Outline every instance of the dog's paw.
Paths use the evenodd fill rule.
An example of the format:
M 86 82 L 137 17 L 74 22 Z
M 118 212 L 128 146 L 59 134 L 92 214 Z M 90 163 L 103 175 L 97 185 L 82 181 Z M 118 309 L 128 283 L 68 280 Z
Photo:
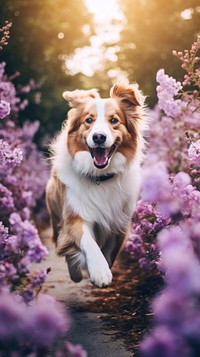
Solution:
M 111 283 L 112 279 L 112 273 L 109 267 L 107 262 L 106 261 L 100 264 L 99 263 L 97 260 L 95 264 L 88 264 L 88 271 L 91 282 L 94 285 L 101 288 L 104 287 L 108 286 Z
M 80 271 L 69 271 L 71 280 L 76 283 L 78 283 L 83 279 L 82 274 L 82 272 Z

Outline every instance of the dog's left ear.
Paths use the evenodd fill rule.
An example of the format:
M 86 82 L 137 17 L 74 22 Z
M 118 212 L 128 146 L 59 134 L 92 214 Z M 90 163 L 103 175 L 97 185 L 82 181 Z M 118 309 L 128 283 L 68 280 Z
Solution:
M 68 101 L 70 106 L 74 108 L 75 108 L 81 104 L 86 100 L 90 98 L 100 98 L 99 94 L 96 89 L 91 89 L 89 90 L 83 90 L 65 91 L 62 96 L 67 101 Z
M 144 97 L 138 88 L 138 85 L 136 84 L 126 85 L 120 84 L 116 84 L 111 88 L 110 93 L 110 97 L 113 98 L 117 98 L 125 104 L 129 108 L 138 106 L 142 106 L 144 103 Z

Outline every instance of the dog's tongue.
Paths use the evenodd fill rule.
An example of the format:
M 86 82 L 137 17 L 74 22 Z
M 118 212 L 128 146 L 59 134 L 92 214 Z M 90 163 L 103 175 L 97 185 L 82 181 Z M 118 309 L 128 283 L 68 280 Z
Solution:
M 100 167 L 102 167 L 106 165 L 108 161 L 107 149 L 103 148 L 97 148 L 93 149 L 93 158 L 95 166 Z

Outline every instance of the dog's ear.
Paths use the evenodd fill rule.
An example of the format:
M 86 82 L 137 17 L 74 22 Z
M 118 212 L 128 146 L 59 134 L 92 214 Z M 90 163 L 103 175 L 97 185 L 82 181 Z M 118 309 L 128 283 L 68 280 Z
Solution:
M 86 101 L 87 99 L 92 98 L 100 98 L 98 91 L 95 89 L 92 89 L 88 90 L 83 90 L 65 91 L 63 94 L 63 98 L 67 101 L 68 101 L 70 106 L 74 108 L 75 108 Z
M 142 106 L 144 103 L 144 98 L 142 94 L 139 89 L 137 84 L 123 85 L 125 84 L 116 84 L 111 88 L 110 93 L 110 97 L 113 98 L 117 98 L 121 101 L 129 108 L 137 106 Z

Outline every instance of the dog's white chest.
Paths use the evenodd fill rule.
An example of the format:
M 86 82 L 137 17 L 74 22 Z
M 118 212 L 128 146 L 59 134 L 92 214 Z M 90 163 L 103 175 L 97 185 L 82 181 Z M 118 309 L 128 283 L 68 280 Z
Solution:
M 132 177 L 124 179 L 113 178 L 106 182 L 102 182 L 98 185 L 85 178 L 81 183 L 75 182 L 70 187 L 68 186 L 66 191 L 68 204 L 70 205 L 75 214 L 79 215 L 84 221 L 91 223 L 96 223 L 102 226 L 106 231 L 121 231 L 125 230 L 134 210 L 139 188 L 136 181 L 134 186 L 132 181 L 130 183 Z

